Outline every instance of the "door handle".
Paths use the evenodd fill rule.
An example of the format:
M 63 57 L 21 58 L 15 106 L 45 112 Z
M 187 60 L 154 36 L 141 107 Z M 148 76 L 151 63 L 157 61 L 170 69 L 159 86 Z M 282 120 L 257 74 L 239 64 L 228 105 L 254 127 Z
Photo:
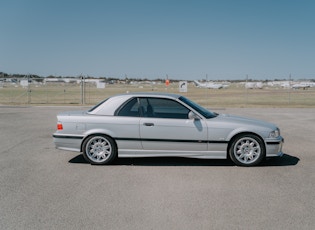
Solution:
M 154 123 L 144 123 L 145 126 L 154 126 Z

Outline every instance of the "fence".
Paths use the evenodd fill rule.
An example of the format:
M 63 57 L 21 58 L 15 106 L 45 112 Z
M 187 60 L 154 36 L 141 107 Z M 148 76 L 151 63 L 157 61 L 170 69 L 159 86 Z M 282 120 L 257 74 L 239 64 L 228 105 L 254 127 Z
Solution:
M 66 79 L 55 81 L 43 81 L 43 79 L 32 79 L 31 81 L 27 80 L 14 82 L 0 81 L 0 104 L 9 105 L 92 105 L 112 95 L 121 93 L 136 92 L 158 92 L 179 93 L 179 86 L 177 82 L 172 83 L 167 87 L 164 82 L 146 82 L 105 84 L 98 81 L 84 80 L 76 80 L 70 81 Z M 193 83 L 189 83 L 187 92 L 181 94 L 190 98 L 200 104 L 209 108 L 220 107 L 315 107 L 315 87 L 304 89 L 296 89 L 276 87 L 265 87 L 262 89 L 247 89 L 242 85 L 235 83 L 230 84 L 229 88 L 221 89 L 214 89 L 196 88 Z

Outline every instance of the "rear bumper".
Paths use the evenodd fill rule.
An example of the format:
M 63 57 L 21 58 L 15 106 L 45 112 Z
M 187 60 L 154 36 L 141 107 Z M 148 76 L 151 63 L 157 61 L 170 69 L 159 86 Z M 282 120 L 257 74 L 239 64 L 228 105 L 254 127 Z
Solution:
M 67 135 L 57 134 L 53 134 L 53 141 L 55 145 L 56 148 L 59 149 L 73 151 L 80 152 L 83 136 L 73 135 Z

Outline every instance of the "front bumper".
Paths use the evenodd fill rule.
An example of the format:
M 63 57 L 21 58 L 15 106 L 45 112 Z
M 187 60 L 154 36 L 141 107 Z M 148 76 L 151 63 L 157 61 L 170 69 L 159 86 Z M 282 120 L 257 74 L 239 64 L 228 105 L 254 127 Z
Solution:
M 283 154 L 282 149 L 284 142 L 283 136 L 282 138 L 281 136 L 276 139 L 266 141 L 266 157 L 271 157 L 282 156 Z

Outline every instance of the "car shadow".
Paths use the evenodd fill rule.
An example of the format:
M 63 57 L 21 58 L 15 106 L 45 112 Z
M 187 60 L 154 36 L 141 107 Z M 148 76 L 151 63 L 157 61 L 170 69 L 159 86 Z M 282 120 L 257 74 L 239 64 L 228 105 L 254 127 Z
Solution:
M 276 157 L 268 158 L 259 165 L 260 166 L 262 167 L 267 166 L 292 166 L 297 165 L 300 160 L 298 157 L 292 156 L 288 154 L 283 154 L 283 156 L 281 157 Z
M 142 166 L 236 166 L 231 160 L 227 159 L 218 160 L 216 159 L 199 159 L 179 157 L 149 157 L 145 158 L 119 158 L 114 161 L 111 165 L 119 165 Z M 258 167 L 277 166 L 293 166 L 298 164 L 299 158 L 285 154 L 281 157 L 269 158 L 262 162 Z M 81 154 L 69 160 L 69 163 L 78 164 L 89 164 L 84 158 L 82 154 Z

